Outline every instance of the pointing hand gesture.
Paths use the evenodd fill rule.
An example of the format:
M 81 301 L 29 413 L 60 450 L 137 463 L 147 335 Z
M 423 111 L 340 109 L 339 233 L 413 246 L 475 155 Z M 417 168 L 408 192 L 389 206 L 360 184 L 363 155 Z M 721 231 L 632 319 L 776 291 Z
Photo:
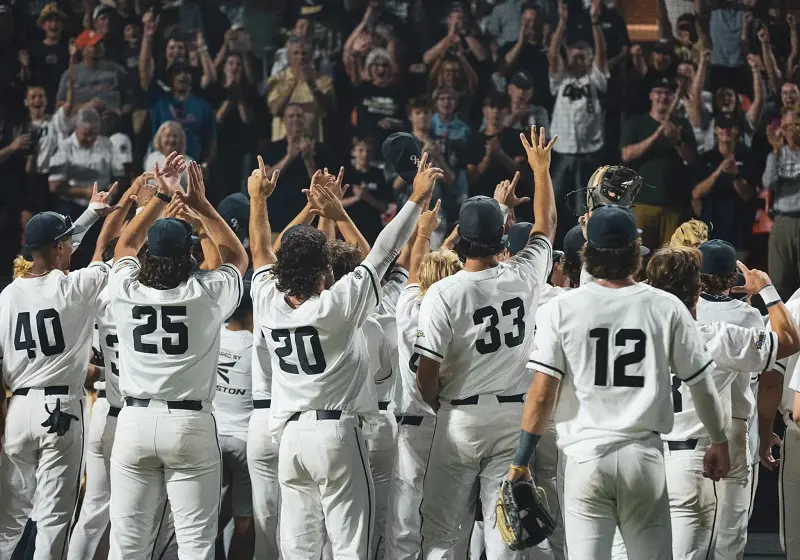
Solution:
M 745 285 L 732 287 L 730 292 L 739 293 L 757 294 L 764 288 L 772 283 L 768 275 L 763 271 L 755 269 L 750 269 L 740 261 L 737 261 L 737 265 L 744 277 L 745 281 Z
M 268 198 L 275 190 L 280 173 L 279 169 L 275 169 L 271 178 L 267 178 L 266 169 L 263 159 L 259 154 L 258 159 L 259 168 L 253 171 L 251 175 L 248 179 L 248 192 L 251 198 L 261 197 Z
M 528 162 L 532 170 L 536 171 L 538 169 L 549 170 L 551 162 L 551 155 L 553 146 L 558 138 L 557 134 L 545 146 L 546 133 L 544 127 L 541 127 L 537 138 L 536 127 L 532 125 L 531 130 L 531 139 L 530 143 L 524 133 L 520 133 L 520 138 L 527 155 Z
M 429 238 L 431 233 L 437 229 L 440 223 L 439 212 L 441 205 L 441 199 L 439 199 L 432 210 L 423 211 L 418 221 L 418 235 Z
M 436 180 L 443 178 L 444 174 L 442 169 L 430 166 L 428 163 L 428 153 L 424 151 L 420 159 L 416 176 L 413 182 L 413 190 L 411 200 L 417 204 L 426 198 L 430 197 Z
M 520 173 L 517 171 L 511 181 L 505 180 L 497 185 L 494 194 L 494 198 L 499 204 L 507 206 L 510 210 L 519 205 L 530 201 L 530 197 L 517 198 L 515 191 L 516 186 L 520 177 Z
M 329 219 L 336 222 L 347 220 L 347 215 L 342 205 L 341 201 L 330 185 L 317 185 L 309 189 L 302 191 L 307 195 L 308 201 L 311 207 L 310 212 L 315 215 Z

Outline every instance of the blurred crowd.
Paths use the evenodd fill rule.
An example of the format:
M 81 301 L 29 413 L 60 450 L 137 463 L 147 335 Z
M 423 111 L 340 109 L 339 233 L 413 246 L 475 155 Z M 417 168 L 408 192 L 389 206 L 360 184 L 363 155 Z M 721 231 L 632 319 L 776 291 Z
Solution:
M 784 299 L 800 286 L 800 81 L 797 20 L 776 0 L 657 0 L 658 38 L 654 43 L 631 44 L 624 14 L 612 0 L 153 0 L 0 0 L 0 227 L 3 237 L 0 278 L 9 279 L 22 228 L 35 212 L 52 209 L 76 218 L 86 208 L 94 181 L 103 189 L 118 180 L 123 187 L 176 151 L 201 164 L 212 203 L 244 190 L 257 153 L 281 173 L 281 186 L 269 208 L 273 229 L 280 232 L 307 202 L 303 193 L 316 169 L 345 167 L 345 207 L 370 242 L 411 189 L 383 160 L 380 145 L 392 131 L 410 131 L 444 173 L 433 200 L 441 199 L 444 216 L 438 240 L 453 229 L 461 201 L 478 193 L 491 196 L 497 183 L 520 170 L 519 196 L 531 195 L 534 180 L 521 148 L 518 133 L 542 126 L 558 137 L 552 172 L 559 210 L 556 248 L 584 210 L 586 184 L 599 165 L 622 162 L 642 174 L 646 183 L 634 209 L 646 246 L 659 248 L 686 217 L 706 221 L 713 237 L 731 242 L 745 259 L 753 247 L 754 221 L 765 220 L 769 230 L 769 272 Z

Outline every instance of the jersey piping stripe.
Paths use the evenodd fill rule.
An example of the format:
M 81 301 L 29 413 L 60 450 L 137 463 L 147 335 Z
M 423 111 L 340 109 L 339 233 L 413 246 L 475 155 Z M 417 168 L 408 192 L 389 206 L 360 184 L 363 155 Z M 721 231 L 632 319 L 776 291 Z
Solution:
M 431 439 L 431 443 L 425 465 L 423 476 L 423 489 L 427 476 L 428 469 L 433 448 L 433 443 L 435 440 L 435 435 L 437 427 L 439 423 L 434 421 L 434 427 Z M 424 492 L 420 502 L 419 509 L 420 531 L 420 544 L 419 549 L 424 550 L 423 543 L 424 545 L 424 534 L 422 531 L 422 526 L 424 522 L 422 511 L 424 500 Z
M 139 265 L 138 260 L 135 258 L 130 256 L 126 256 L 121 258 L 113 265 L 112 270 L 116 269 L 121 268 L 126 261 L 129 261 L 138 267 Z
M 716 482 L 713 482 L 712 485 L 714 491 L 715 503 L 714 512 L 706 555 L 706 560 L 708 560 L 714 556 L 715 548 L 715 535 L 717 516 L 719 505 L 719 499 L 717 493 Z
M 769 343 L 769 349 L 766 363 L 762 371 L 766 371 L 770 364 L 773 360 L 773 352 L 776 348 L 774 342 L 778 334 L 771 332 L 768 333 Z M 777 358 L 777 356 L 774 357 Z
M 261 275 L 271 271 L 274 267 L 271 265 L 267 265 L 267 267 L 263 268 L 254 274 L 251 279 L 251 284 L 253 284 L 257 277 Z
M 397 274 L 408 280 L 409 276 L 408 273 L 401 269 L 396 268 L 391 272 L 390 276 Z
M 690 376 L 684 379 L 681 380 L 686 383 L 687 383 L 700 375 L 712 364 L 713 364 L 713 359 L 708 361 L 705 365 L 696 372 Z
M 782 373 L 785 374 L 786 370 L 786 366 L 777 360 L 774 367 L 773 368 L 774 370 L 778 370 Z
M 64 542 L 62 548 L 61 558 L 65 558 L 65 553 L 73 532 L 78 520 L 78 506 L 80 499 L 81 484 L 83 476 L 84 469 L 79 469 L 76 486 L 76 495 L 72 518 L 68 532 L 64 537 Z M 79 465 L 83 465 L 83 457 L 85 445 L 86 429 L 83 407 L 83 398 L 76 401 L 80 406 L 80 412 L 82 429 L 81 436 L 81 452 Z
M 375 294 L 376 300 L 376 305 L 380 305 L 381 302 L 378 289 L 376 280 L 370 268 L 362 264 L 355 268 L 364 268 L 367 272 L 371 281 L 372 286 Z
M 429 353 L 443 360 L 444 356 L 438 353 L 419 344 L 415 344 L 414 347 Z
M 790 437 L 784 435 L 783 444 L 781 451 L 781 457 L 779 487 L 780 523 L 780 537 L 782 548 L 788 556 L 791 552 L 788 548 L 788 541 L 786 533 L 786 500 L 785 477 L 785 472 L 787 468 L 786 458 L 792 456 L 788 450 Z M 789 428 L 787 424 L 787 432 Z
M 528 363 L 547 368 L 559 374 L 563 377 L 564 376 L 564 372 L 558 368 L 555 367 L 548 364 L 544 363 L 531 359 L 530 359 Z M 534 369 L 536 368 L 532 368 L 530 369 Z
M 243 282 L 242 277 L 240 272 L 237 268 L 230 264 L 224 263 L 218 268 L 226 267 L 231 269 L 234 273 L 237 279 L 236 288 L 237 286 L 237 308 L 241 301 L 243 288 Z
M 359 456 L 367 485 L 368 503 L 368 512 L 366 538 L 367 539 L 366 548 L 366 553 L 369 554 L 371 542 L 373 507 L 372 481 L 370 475 L 370 471 L 367 467 L 361 445 L 361 440 L 358 428 L 354 427 L 354 432 L 359 453 Z

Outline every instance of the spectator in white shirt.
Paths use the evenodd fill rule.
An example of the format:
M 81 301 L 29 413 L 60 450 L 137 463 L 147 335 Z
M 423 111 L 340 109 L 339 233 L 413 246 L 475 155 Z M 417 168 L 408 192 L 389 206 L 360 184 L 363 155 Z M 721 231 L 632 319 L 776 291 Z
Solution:
M 566 61 L 562 60 L 560 50 L 566 33 L 567 21 L 567 7 L 563 2 L 559 2 L 559 22 L 552 38 L 548 56 L 550 77 L 550 88 L 555 100 L 549 133 L 560 138 L 554 149 L 556 155 L 551 172 L 558 209 L 558 225 L 555 246 L 560 246 L 565 234 L 577 223 L 576 215 L 585 213 L 585 197 L 575 195 L 572 209 L 567 202 L 569 193 L 585 188 L 592 174 L 602 162 L 601 150 L 604 146 L 604 116 L 599 94 L 605 92 L 610 75 L 607 62 L 605 38 L 600 25 L 600 0 L 592 0 L 590 11 L 595 51 L 593 57 L 591 47 L 581 40 L 567 46 Z

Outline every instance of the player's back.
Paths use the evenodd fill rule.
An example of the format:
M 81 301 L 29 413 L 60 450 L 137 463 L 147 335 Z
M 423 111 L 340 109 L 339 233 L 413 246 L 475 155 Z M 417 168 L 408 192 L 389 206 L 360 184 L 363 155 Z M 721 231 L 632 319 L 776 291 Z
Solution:
M 576 289 L 568 291 L 541 308 L 537 317 L 537 333 L 529 367 L 561 378 L 560 398 L 554 414 L 560 445 L 566 453 L 587 459 L 601 456 L 613 445 L 636 438 L 648 437 L 654 432 L 665 433 L 670 431 L 673 422 L 670 395 L 670 367 L 676 363 L 676 353 L 680 353 L 683 340 L 677 338 L 680 324 L 687 325 L 688 336 L 697 336 L 687 309 L 674 296 L 642 284 L 614 289 L 590 283 Z M 684 375 L 691 376 L 696 372 L 684 371 Z
M 102 352 L 105 370 L 105 384 L 106 398 L 111 406 L 121 408 L 123 404 L 119 383 L 120 368 L 119 349 L 119 342 L 116 321 L 111 304 L 108 286 L 98 295 L 96 322 L 99 347 Z
M 18 278 L 0 293 L 0 314 L 3 379 L 6 387 L 12 391 L 23 388 L 68 385 L 72 394 L 80 394 L 88 367 L 93 330 L 96 299 L 107 280 L 108 270 L 105 264 L 95 262 L 87 268 L 66 274 L 57 269 L 37 278 Z
M 475 272 L 462 270 L 433 284 L 424 296 L 419 312 L 420 322 L 415 350 L 422 355 L 441 362 L 440 373 L 441 390 L 440 398 L 448 400 L 462 399 L 477 395 L 499 395 L 525 393 L 530 384 L 530 377 L 524 369 L 533 339 L 535 314 L 538 300 L 550 268 L 550 245 L 546 238 L 536 234 L 525 248 L 510 259 L 491 268 Z M 447 348 L 446 353 L 438 351 Z
M 253 334 L 245 329 L 234 331 L 222 326 L 220 334 L 219 361 L 217 367 L 217 384 L 213 404 L 219 434 L 246 437 L 250 415 L 253 409 L 252 384 Z
M 220 329 L 222 323 L 234 310 L 239 303 L 242 292 L 242 281 L 240 272 L 231 265 L 225 264 L 215 271 L 194 271 L 184 283 L 174 288 L 161 290 L 144 285 L 137 280 L 138 262 L 127 256 L 114 264 L 110 281 L 111 298 L 120 342 L 120 389 L 125 396 L 175 401 L 182 400 L 211 401 L 214 394 L 219 351 Z
M 370 370 L 377 394 L 378 401 L 384 405 L 393 400 L 395 380 L 389 341 L 382 327 L 377 318 L 369 317 L 364 322 L 362 330 L 368 350 L 370 366 Z

